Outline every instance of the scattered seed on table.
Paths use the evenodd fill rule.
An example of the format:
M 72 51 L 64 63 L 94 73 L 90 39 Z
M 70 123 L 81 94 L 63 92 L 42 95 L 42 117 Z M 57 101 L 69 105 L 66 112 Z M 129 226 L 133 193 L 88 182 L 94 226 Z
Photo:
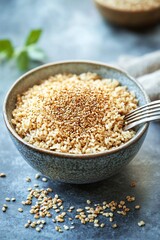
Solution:
M 39 179 L 40 178 L 40 174 L 38 172 L 35 176 L 35 179 Z
M 18 208 L 19 213 L 20 212 L 23 212 L 23 209 L 22 208 Z
M 3 203 L 3 207 L 8 208 L 8 205 L 4 204 Z
M 39 187 L 39 185 L 38 184 L 34 184 L 34 187 Z
M 41 224 L 38 226 L 42 229 L 44 226 L 45 225 Z
M 11 198 L 11 201 L 14 202 L 16 201 L 16 198 Z
M 35 228 L 36 225 L 35 222 L 33 222 L 29 225 L 33 228 Z
M 10 202 L 10 198 L 9 199 L 8 197 L 4 199 L 8 202 Z
M 71 226 L 70 229 L 74 229 L 75 227 L 76 226 Z
M 136 205 L 135 208 L 137 210 L 139 210 L 141 208 L 140 205 Z
M 2 207 L 2 211 L 5 212 L 6 212 L 7 208 L 6 207 Z
M 29 223 L 27 223 L 23 226 L 26 228 L 30 227 L 29 226 Z
M 142 219 L 139 223 L 138 221 L 138 226 L 143 227 L 141 226 L 145 226 L 145 223 Z
M 85 201 L 88 203 L 86 204 L 91 204 L 91 201 L 89 200 Z
M 48 181 L 47 178 L 42 178 L 43 183 L 44 182 L 47 182 Z
M 63 226 L 65 230 L 69 230 L 69 227 L 67 225 L 63 225 Z
M 116 223 L 112 225 L 112 228 L 117 228 L 118 226 Z
M 106 225 L 103 223 L 99 225 L 101 226 L 100 227 L 102 228 Z
M 4 173 L 0 173 L 0 177 L 3 177 L 1 178 L 6 177 L 6 174 Z
M 39 232 L 41 231 L 41 228 L 37 227 L 36 226 L 36 231 Z
M 31 182 L 31 178 L 29 177 L 27 177 L 26 180 L 26 182 Z

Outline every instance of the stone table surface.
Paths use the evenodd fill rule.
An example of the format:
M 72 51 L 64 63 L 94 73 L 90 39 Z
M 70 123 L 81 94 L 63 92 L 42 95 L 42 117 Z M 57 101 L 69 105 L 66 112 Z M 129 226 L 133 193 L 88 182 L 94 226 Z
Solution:
M 124 240 L 143 239 L 148 240 L 152 239 L 156 240 L 160 239 L 160 143 L 160 123 L 151 124 L 149 130 L 145 143 L 138 154 L 133 161 L 118 174 L 110 179 L 98 183 L 86 185 L 75 185 L 63 184 L 49 181 L 45 183 L 40 180 L 35 180 L 34 176 L 36 172 L 24 161 L 10 139 L 3 121 L 2 110 L 3 101 L 6 93 L 9 88 L 13 83 L 22 73 L 18 71 L 14 63 L 0 65 L 0 146 L 0 172 L 6 172 L 7 178 L 0 178 L 0 209 L 5 202 L 5 197 L 16 197 L 16 203 L 8 203 L 8 209 L 6 213 L 0 212 L 0 240 L 66 240 L 77 239 L 87 240 L 94 239 L 109 240 L 113 239 Z M 0 38 L 11 38 L 17 45 L 22 44 L 27 32 L 32 28 L 43 28 L 44 32 L 40 44 L 45 49 L 48 56 L 48 61 L 53 61 L 69 59 L 87 59 L 108 62 L 115 61 L 121 54 L 127 54 L 136 56 L 159 49 L 160 47 L 160 27 L 135 31 L 128 30 L 112 26 L 104 22 L 95 7 L 92 1 L 86 0 L 77 1 L 73 0 L 49 0 L 45 1 L 19 0 L 0 0 Z M 115 221 L 120 227 L 116 229 L 112 229 L 108 219 L 105 219 L 106 226 L 102 229 L 94 228 L 92 224 L 83 225 L 75 221 L 75 230 L 65 231 L 60 234 L 55 231 L 55 225 L 48 217 L 46 227 L 39 233 L 32 229 L 25 229 L 24 225 L 28 219 L 33 219 L 29 212 L 29 207 L 24 207 L 24 213 L 19 213 L 17 209 L 21 206 L 21 202 L 27 195 L 27 188 L 37 183 L 42 187 L 52 187 L 55 193 L 59 194 L 64 201 L 66 207 L 72 205 L 76 207 L 83 207 L 87 199 L 91 199 L 95 203 L 100 203 L 104 201 L 119 200 L 123 199 L 127 195 L 134 195 L 137 201 L 131 205 L 133 210 L 134 204 L 139 204 L 143 207 L 138 211 L 131 211 L 127 217 L 116 216 Z M 143 219 L 146 223 L 145 227 L 141 228 L 136 224 Z M 130 187 L 130 183 L 133 179 L 138 183 L 134 189 Z M 24 181 L 27 176 L 33 178 L 31 183 Z

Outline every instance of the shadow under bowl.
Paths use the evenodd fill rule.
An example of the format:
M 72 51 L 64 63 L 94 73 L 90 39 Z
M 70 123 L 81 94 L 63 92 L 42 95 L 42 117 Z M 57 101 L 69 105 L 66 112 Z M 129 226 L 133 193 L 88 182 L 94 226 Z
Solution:
M 17 134 L 11 121 L 12 117 L 12 111 L 14 110 L 16 102 L 17 94 L 21 94 L 34 85 L 39 84 L 41 80 L 46 79 L 53 75 L 60 73 L 73 73 L 78 74 L 86 72 L 93 72 L 98 74 L 104 78 L 117 79 L 121 85 L 127 86 L 130 91 L 134 91 L 138 100 L 140 106 L 149 102 L 148 96 L 140 85 L 126 73 L 113 67 L 99 62 L 83 61 L 65 61 L 67 62 L 50 63 L 34 69 L 25 74 L 16 81 L 9 91 L 5 99 L 4 106 L 4 119 L 12 139 L 15 145 L 23 157 L 32 167 L 53 180 L 69 183 L 73 183 L 77 184 L 97 182 L 107 178 L 115 174 L 131 161 L 138 152 L 145 138 L 149 124 L 143 124 L 138 128 L 135 136 L 130 141 L 119 147 L 113 150 L 111 150 L 94 154 L 72 154 L 58 153 L 56 152 L 38 148 L 26 142 Z

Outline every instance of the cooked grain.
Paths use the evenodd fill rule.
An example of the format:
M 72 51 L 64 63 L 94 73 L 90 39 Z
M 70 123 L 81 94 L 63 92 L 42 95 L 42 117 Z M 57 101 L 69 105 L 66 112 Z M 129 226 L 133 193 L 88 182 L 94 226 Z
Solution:
M 134 93 L 129 92 L 125 86 L 121 86 L 117 80 L 103 79 L 94 73 L 84 73 L 79 75 L 71 74 L 58 74 L 44 81 L 39 85 L 34 86 L 22 94 L 17 96 L 17 102 L 16 107 L 13 112 L 13 117 L 12 122 L 14 125 L 17 133 L 26 141 L 38 147 L 58 152 L 76 154 L 84 154 L 100 152 L 115 148 L 129 141 L 135 134 L 134 130 L 125 131 L 123 130 L 124 116 L 137 107 L 137 100 L 135 97 Z

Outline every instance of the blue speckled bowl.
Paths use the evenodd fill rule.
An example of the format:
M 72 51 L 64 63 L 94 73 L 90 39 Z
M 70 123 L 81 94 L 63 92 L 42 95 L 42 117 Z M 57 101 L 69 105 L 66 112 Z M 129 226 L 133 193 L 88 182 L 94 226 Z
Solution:
M 89 154 L 85 155 L 77 154 L 70 154 L 58 153 L 38 148 L 24 141 L 16 132 L 11 122 L 12 112 L 15 107 L 16 99 L 17 94 L 21 94 L 29 88 L 38 83 L 43 79 L 46 79 L 50 76 L 58 73 L 62 73 L 66 72 L 79 74 L 88 71 L 97 73 L 103 77 L 107 78 L 116 79 L 123 85 L 127 86 L 129 90 L 134 91 L 139 101 L 139 105 L 143 105 L 149 102 L 149 100 L 143 88 L 133 79 L 121 70 L 115 68 L 102 63 L 86 61 L 69 61 L 65 62 L 53 63 L 41 66 L 27 73 L 18 79 L 8 92 L 4 104 L 4 119 L 12 139 L 17 148 L 26 161 L 34 168 L 53 180 L 57 180 L 62 182 L 79 184 L 96 182 L 107 178 L 113 175 L 119 171 L 132 160 L 139 150 L 145 138 L 149 124 L 142 124 L 137 130 L 137 135 L 125 144 L 115 149 L 95 154 Z

